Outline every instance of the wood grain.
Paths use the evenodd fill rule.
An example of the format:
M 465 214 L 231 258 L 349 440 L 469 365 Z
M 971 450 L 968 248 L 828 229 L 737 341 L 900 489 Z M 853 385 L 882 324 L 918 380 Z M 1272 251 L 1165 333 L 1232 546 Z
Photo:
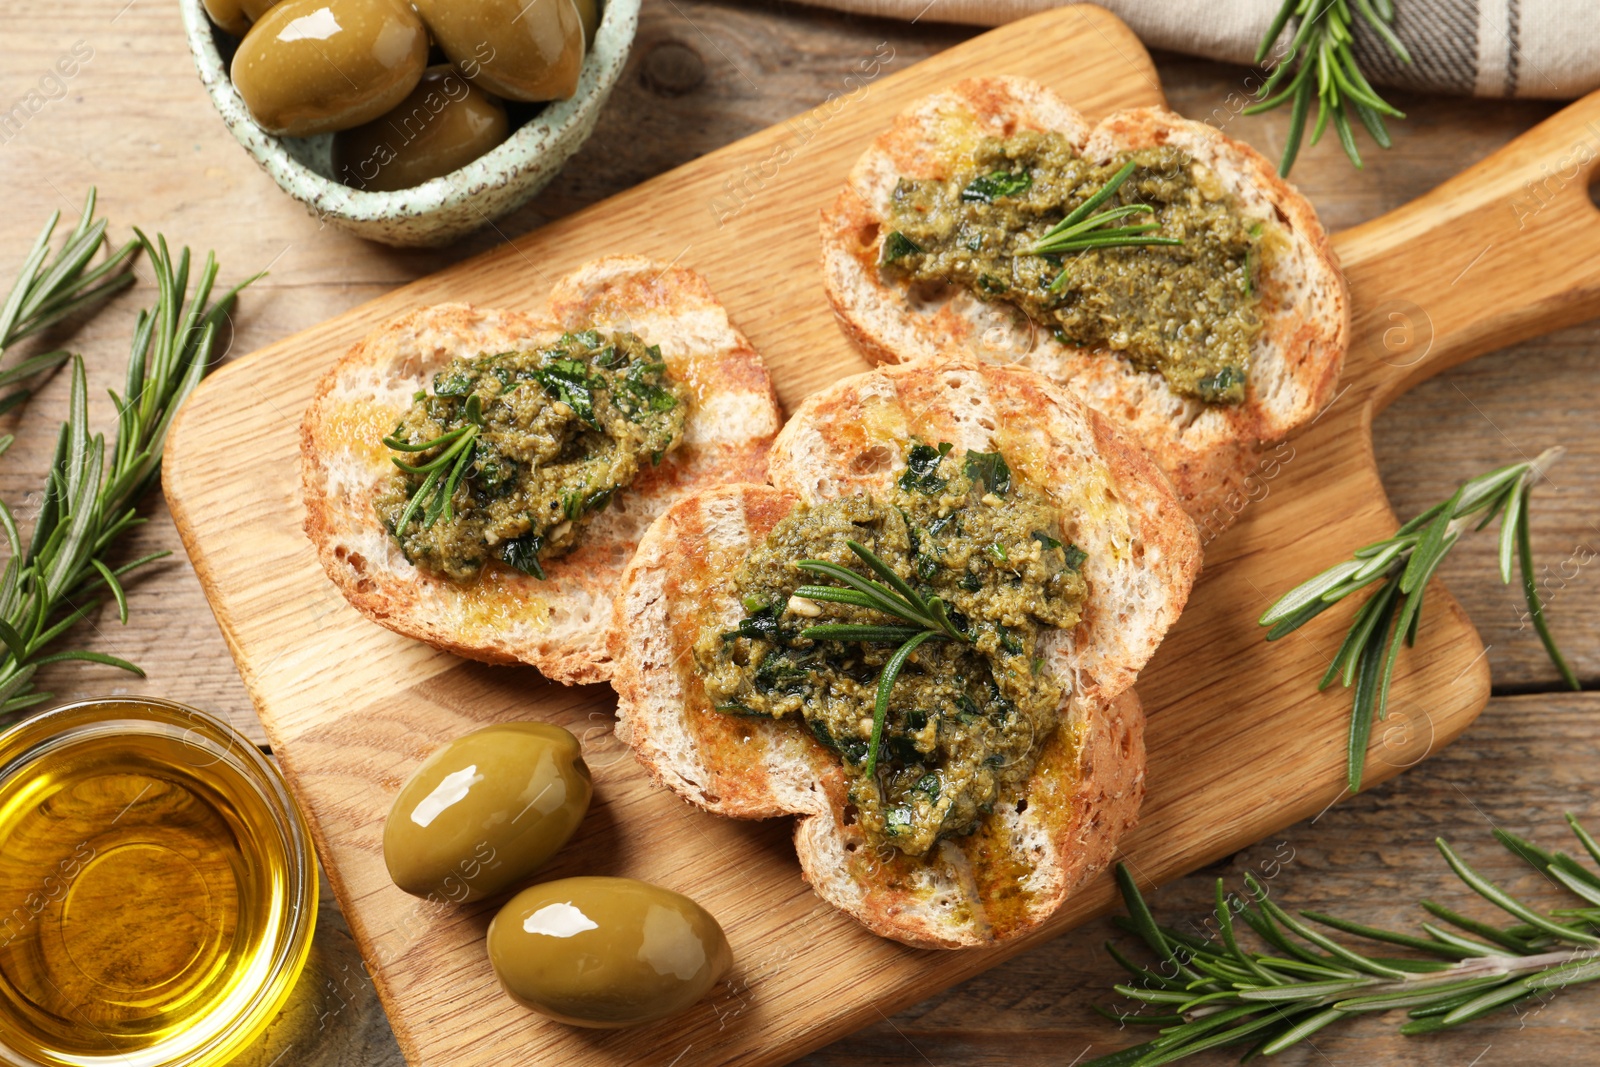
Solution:
M 1593 829 L 1600 820 L 1592 769 L 1600 759 L 1600 693 L 1495 698 L 1463 738 L 1409 772 L 1171 882 L 1148 896 L 1159 919 L 1183 929 L 1205 922 L 1217 877 L 1239 891 L 1245 871 L 1265 879 L 1273 898 L 1285 907 L 1318 910 L 1400 930 L 1413 927 L 1421 914 L 1415 903 L 1424 896 L 1491 922 L 1494 911 L 1448 873 L 1432 841 L 1442 835 L 1484 874 L 1553 906 L 1560 897 L 1526 881 L 1524 868 L 1491 842 L 1490 828 L 1499 826 L 1549 847 L 1572 848 L 1562 813 L 1572 811 Z M 797 1067 L 958 1067 L 964 1065 L 1059 1067 L 1141 1041 L 1144 1031 L 1120 1030 L 1092 1010 L 1116 1002 L 1110 986 L 1125 975 L 1102 948 L 1107 939 L 1136 952 L 1136 941 L 1105 916 L 903 1010 L 797 1061 Z M 1596 991 L 1577 988 L 1518 1012 L 1509 1010 L 1454 1031 L 1415 1040 L 1394 1033 L 1402 1014 L 1391 1013 L 1341 1025 L 1271 1061 L 1277 1067 L 1322 1067 L 1400 1063 L 1421 1067 L 1510 1067 L 1588 1067 Z M 402 1067 L 401 1053 L 383 1025 L 372 984 L 363 978 L 356 948 L 331 910 L 318 925 L 318 952 L 278 1026 L 234 1067 Z M 1238 1055 L 1222 1050 L 1183 1061 L 1196 1067 L 1234 1067 Z
M 73 213 L 83 189 L 97 181 L 116 235 L 134 222 L 200 248 L 215 247 L 228 278 L 273 264 L 236 313 L 234 353 L 249 352 L 502 240 L 491 232 L 444 252 L 397 254 L 318 227 L 223 132 L 193 74 L 175 10 L 159 3 L 17 0 L 0 7 L 0 104 L 16 102 L 75 39 L 91 42 L 97 55 L 68 93 L 0 143 L 9 209 L 0 219 L 0 254 L 13 261 L 51 209 Z M 499 226 L 513 236 L 816 104 L 883 40 L 909 63 L 968 35 L 925 19 L 914 25 L 855 19 L 785 3 L 647 0 L 631 63 L 593 139 L 541 198 Z M 1560 442 L 1570 453 L 1533 511 L 1537 557 L 1556 568 L 1599 540 L 1600 436 L 1593 431 L 1593 397 L 1600 394 L 1600 324 L 1587 324 L 1484 356 L 1408 391 L 1373 422 L 1379 468 L 1396 510 L 1406 516 L 1446 496 L 1463 477 Z M 1442 758 L 1285 833 L 1292 843 L 1309 840 L 1334 859 L 1289 870 L 1293 900 L 1359 915 L 1409 871 L 1429 872 L 1430 851 L 1411 837 L 1436 831 L 1471 845 L 1483 820 L 1463 796 L 1435 781 L 1447 770 L 1464 790 L 1491 771 L 1496 783 L 1486 809 L 1515 829 L 1517 816 L 1558 811 L 1593 779 L 1595 697 L 1583 705 L 1530 697 L 1492 704 L 1491 714 Z M 1065 1064 L 1091 1039 L 1101 1051 L 1110 1027 L 1088 1011 L 1121 972 L 1095 947 L 1111 928 L 1103 919 L 808 1058 L 807 1063 Z M 1395 150 L 1367 153 L 1367 170 L 1353 173 L 1331 137 L 1303 153 L 1293 176 L 1331 229 L 1353 225 L 1414 199 L 1551 113 L 1553 105 L 1531 101 L 1475 101 L 1395 93 L 1409 119 L 1394 125 Z M 181 554 L 130 590 L 135 619 L 127 629 L 102 616 L 76 635 L 86 646 L 134 658 L 151 672 L 144 683 L 94 666 L 56 670 L 48 683 L 62 697 L 155 691 L 230 715 L 237 726 L 264 739 L 193 572 Z M 401 1060 L 369 989 L 358 997 L 360 965 L 333 901 L 326 898 L 319 953 L 301 985 L 309 1013 L 288 1017 L 248 1063 L 397 1067 Z M 1494 1044 L 1482 1063 L 1587 1064 L 1585 994 L 1574 994 L 1558 1027 L 1549 1012 L 1520 1033 L 1514 1016 L 1420 1042 L 1395 1036 L 1384 1018 L 1356 1025 L 1335 1062 L 1469 1063 Z M 1497 692 L 1549 688 L 1555 676 L 1531 632 L 1520 625 L 1521 596 L 1492 577 L 1488 544 L 1468 538 L 1442 570 L 1485 640 Z M 1243 68 L 1160 54 L 1155 59 L 1171 105 L 1276 155 L 1287 114 L 1237 115 Z M 65 408 L 65 383 L 57 380 L 26 412 L 0 421 L 21 436 L 0 467 L 0 494 L 15 507 L 37 488 L 52 444 L 47 424 Z M 1592 564 L 1564 582 L 1552 609 L 1557 634 L 1589 686 L 1600 676 L 1600 603 Z M 119 379 L 135 309 L 149 297 L 146 284 L 66 341 L 87 359 L 92 384 Z M 158 499 L 131 555 L 181 545 Z M 1201 912 L 1210 886 L 1203 871 L 1160 895 L 1177 914 Z M 1477 899 L 1442 876 L 1422 886 L 1453 907 L 1471 906 Z M 1308 1051 L 1278 1062 L 1326 1063 Z
M 1562 814 L 1571 810 L 1593 830 L 1600 821 L 1592 770 L 1600 756 L 1600 738 L 1594 729 L 1600 694 L 1495 698 L 1465 737 L 1406 774 L 1168 884 L 1148 897 L 1157 919 L 1180 929 L 1199 930 L 1212 912 L 1215 879 L 1242 893 L 1246 871 L 1263 880 L 1272 899 L 1286 908 L 1321 911 L 1388 928 L 1414 931 L 1425 914 L 1416 902 L 1427 897 L 1490 923 L 1505 918 L 1451 875 L 1433 841 L 1441 835 L 1483 874 L 1541 906 L 1569 906 L 1569 901 L 1495 843 L 1490 832 L 1496 826 L 1568 852 L 1577 847 Z M 913 1007 L 799 1061 L 803 1067 L 947 1067 L 958 1064 L 1061 1067 L 1149 1039 L 1147 1029 L 1119 1029 L 1092 1010 L 1118 1003 L 1110 985 L 1125 975 L 1102 947 L 1109 940 L 1139 959 L 1138 941 L 1104 917 Z M 1405 1038 L 1395 1032 L 1405 1015 L 1394 1011 L 1336 1025 L 1266 1063 L 1276 1067 L 1527 1067 L 1577 1067 L 1594 1063 L 1596 989 L 1582 986 L 1436 1036 Z M 1239 1050 L 1220 1050 L 1182 1061 L 1187 1067 L 1237 1067 Z
M 7 177 L 8 211 L 0 216 L 0 257 L 19 258 L 50 210 L 73 218 L 84 189 L 97 182 L 113 234 L 125 238 L 132 223 L 217 254 L 230 280 L 272 265 L 234 314 L 233 355 L 245 354 L 502 241 L 492 230 L 444 251 L 397 253 L 324 228 L 275 187 L 223 130 L 195 76 L 175 10 L 151 0 L 108 5 L 97 0 L 15 0 L 0 7 L 0 105 L 21 100 L 58 56 L 80 39 L 96 50 L 63 99 L 49 104 L 16 133 L 0 133 L 0 175 Z M 647 0 L 630 63 L 592 139 L 545 193 L 498 227 L 514 236 L 815 105 L 883 41 L 909 64 L 972 34 L 963 28 L 854 18 L 778 0 Z M 1410 391 L 1375 420 L 1379 467 L 1397 512 L 1407 516 L 1447 495 L 1462 478 L 1557 442 L 1570 448 L 1553 492 L 1542 491 L 1532 520 L 1541 563 L 1556 569 L 1597 544 L 1600 444 L 1583 400 L 1600 392 L 1600 324 L 1590 323 L 1483 357 Z M 46 668 L 40 679 L 63 700 L 148 690 L 215 710 L 262 744 L 266 740 L 162 501 L 154 499 L 127 558 L 164 548 L 178 554 L 132 583 L 135 623 L 123 628 L 103 612 L 76 631 L 86 646 L 135 660 L 150 673 L 144 682 L 106 667 L 78 664 Z M 1410 118 L 1394 126 L 1395 150 L 1366 153 L 1366 171 L 1353 172 L 1332 139 L 1304 151 L 1293 176 L 1331 230 L 1351 226 L 1416 198 L 1555 110 L 1539 101 L 1475 101 L 1401 93 L 1394 98 Z M 1483 634 L 1496 687 L 1523 692 L 1553 684 L 1554 672 L 1521 616 L 1520 595 L 1491 579 L 1488 546 L 1468 540 L 1441 572 Z M 1281 149 L 1286 112 L 1239 115 L 1244 69 L 1167 54 L 1156 58 L 1170 103 L 1182 114 L 1216 123 L 1272 156 Z M 103 427 L 111 416 L 99 386 L 119 382 L 135 312 L 149 297 L 147 274 L 142 285 L 78 331 L 26 343 L 17 356 L 62 342 L 83 353 L 91 376 L 91 411 Z M 66 381 L 57 378 L 26 411 L 0 416 L 0 430 L 24 430 L 0 467 L 0 495 L 23 512 L 50 460 L 50 423 L 66 409 Z M 1590 567 L 1565 582 L 1554 625 L 1584 678 L 1600 680 L 1600 602 Z
M 629 763 L 601 767 L 601 825 L 553 869 L 626 871 L 695 893 L 723 918 L 746 965 L 709 1011 L 599 1042 L 497 1009 L 479 945 L 482 911 L 419 918 L 383 875 L 376 834 L 390 793 L 424 752 L 471 724 L 531 712 L 581 729 L 606 703 L 449 659 L 366 626 L 337 600 L 281 520 L 293 507 L 292 420 L 318 367 L 377 320 L 418 303 L 450 298 L 528 306 L 555 273 L 615 243 L 701 268 L 768 360 L 785 404 L 861 364 L 833 332 L 810 265 L 814 213 L 866 139 L 908 100 L 968 70 L 1020 71 L 1056 84 L 1091 113 L 1152 99 L 1148 68 L 1120 26 L 1092 9 L 1073 8 L 987 35 L 786 126 L 740 143 L 497 251 L 375 302 L 220 372 L 185 409 L 168 456 L 168 494 L 187 544 L 283 764 L 308 809 L 339 895 L 409 1058 L 417 1062 L 487 1063 L 512 1043 L 602 1064 L 694 1047 L 703 1062 L 779 1062 L 922 990 L 951 982 L 1004 956 L 1005 952 L 929 957 L 875 941 L 819 905 L 794 878 L 783 827 L 739 827 L 687 812 L 655 792 Z M 1588 115 L 1580 108 L 1561 114 L 1432 199 L 1338 240 L 1363 325 L 1392 289 L 1429 311 L 1432 346 L 1398 350 L 1359 340 L 1347 373 L 1348 394 L 1261 477 L 1268 489 L 1208 551 L 1207 579 L 1140 686 L 1151 711 L 1151 801 L 1126 853 L 1142 878 L 1158 880 L 1226 853 L 1332 801 L 1342 756 L 1342 695 L 1307 696 L 1334 631 L 1330 618 L 1280 648 L 1263 646 L 1248 614 L 1303 575 L 1393 527 L 1366 437 L 1372 409 L 1433 370 L 1593 305 L 1589 232 L 1574 238 L 1556 285 L 1534 272 L 1515 284 L 1457 289 L 1462 234 L 1505 245 L 1527 230 L 1552 242 L 1540 223 L 1509 233 L 1496 208 Z M 1391 727 L 1374 742 L 1374 779 L 1394 773 L 1461 731 L 1487 698 L 1487 672 L 1470 626 L 1443 590 L 1432 591 L 1430 620 L 1397 683 Z M 1065 909 L 1052 930 L 1080 921 L 1111 899 L 1103 878 Z M 262 450 L 245 465 L 220 446 L 243 426 L 256 431 Z M 814 990 L 826 977 L 852 991 L 819 1003 Z M 1066 44 L 1081 61 L 1066 75 L 1050 59 Z M 359 698 L 378 682 L 403 691 L 368 705 Z

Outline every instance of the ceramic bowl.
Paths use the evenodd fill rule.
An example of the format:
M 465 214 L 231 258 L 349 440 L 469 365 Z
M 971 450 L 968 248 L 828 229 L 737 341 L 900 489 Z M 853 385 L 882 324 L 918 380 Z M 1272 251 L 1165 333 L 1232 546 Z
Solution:
M 332 134 L 300 139 L 268 134 L 253 120 L 229 78 L 225 47 L 231 57 L 231 40 L 210 23 L 200 0 L 179 0 L 189 45 L 201 79 L 226 127 L 280 187 L 317 217 L 367 239 L 395 246 L 433 246 L 447 243 L 518 208 L 541 190 L 591 133 L 604 104 L 619 77 L 635 35 L 640 0 L 605 0 L 597 37 L 585 59 L 576 93 L 571 99 L 550 103 L 513 132 L 503 144 L 461 169 L 409 189 L 386 192 L 357 190 L 332 179 Z

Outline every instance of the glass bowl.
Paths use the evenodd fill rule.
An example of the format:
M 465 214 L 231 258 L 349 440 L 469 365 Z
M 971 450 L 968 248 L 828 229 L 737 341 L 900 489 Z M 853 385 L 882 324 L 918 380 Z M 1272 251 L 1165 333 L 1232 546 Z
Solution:
M 0 1063 L 22 1067 L 217 1067 L 228 1062 L 270 1025 L 293 989 L 310 949 L 318 902 L 317 864 L 307 829 L 278 772 L 251 742 L 225 723 L 199 710 L 151 697 L 79 701 L 24 720 L 0 734 Z

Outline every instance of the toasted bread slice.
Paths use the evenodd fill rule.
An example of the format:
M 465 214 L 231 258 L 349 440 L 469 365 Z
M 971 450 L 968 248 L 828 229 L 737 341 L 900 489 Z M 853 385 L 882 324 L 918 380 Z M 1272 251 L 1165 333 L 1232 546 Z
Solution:
M 1143 791 L 1143 716 L 1130 686 L 1185 602 L 1201 558 L 1197 531 L 1146 454 L 1102 418 L 1032 371 L 969 361 L 928 360 L 850 377 L 805 401 L 778 437 L 771 460 L 772 485 L 730 485 L 695 494 L 674 505 L 649 529 L 624 577 L 611 632 L 619 732 L 654 778 L 706 810 L 748 819 L 797 814 L 796 843 L 803 873 L 821 895 L 881 935 L 924 947 L 964 948 L 1014 937 L 1041 924 L 1083 880 L 1108 864 L 1120 835 L 1134 824 Z M 945 840 L 923 859 L 871 848 L 846 813 L 847 778 L 838 760 L 795 723 L 737 718 L 711 710 L 691 650 L 704 625 L 733 625 L 744 612 L 728 588 L 739 563 L 796 505 L 888 489 L 912 438 L 1004 454 L 1014 473 L 1051 492 L 1060 503 L 1064 533 L 1089 553 L 1083 565 L 1089 591 L 1080 625 L 1045 636 L 1044 663 L 1065 689 L 1060 727 L 1045 745 L 1024 797 L 1004 798 L 971 836 Z
M 626 255 L 591 262 L 556 282 L 547 317 L 452 304 L 419 309 L 381 326 L 349 351 L 323 378 L 302 424 L 302 471 L 307 531 L 329 576 L 357 609 L 390 629 L 469 658 L 496 663 L 527 662 L 554 680 L 570 684 L 605 681 L 613 668 L 604 644 L 611 603 L 625 566 L 647 526 L 676 500 L 698 489 L 728 481 L 761 480 L 780 417 L 766 367 L 697 273 Z M 566 331 L 591 327 L 632 331 L 661 350 L 670 374 L 687 384 L 692 403 L 681 442 L 595 516 L 574 552 L 544 561 L 545 581 L 492 562 L 473 583 L 460 584 L 409 563 L 374 508 L 374 497 L 392 471 L 391 452 L 381 441 L 433 375 L 455 357 L 546 345 Z
M 1150 452 L 1176 488 L 1190 514 L 1212 532 L 1221 532 L 1242 507 L 1245 480 L 1257 469 L 1259 445 L 1278 440 L 1310 421 L 1333 396 L 1351 330 L 1348 294 L 1329 241 L 1310 204 L 1254 150 L 1211 127 L 1155 106 L 1116 112 L 1093 127 L 1055 92 L 1017 77 L 987 77 L 965 81 L 912 105 L 859 159 L 837 199 L 821 215 L 822 258 L 826 289 L 845 329 L 874 360 L 891 363 L 962 352 L 991 362 L 1020 363 L 1069 386 L 1095 409 L 1129 431 Z M 1020 128 L 1065 134 L 1084 157 L 1104 161 L 1119 152 L 1160 145 L 1174 145 L 1211 172 L 1245 216 L 1274 222 L 1284 239 L 1264 261 L 1257 280 L 1263 328 L 1252 346 L 1246 399 L 1238 405 L 1209 404 L 1173 393 L 1159 373 L 1142 371 L 1108 351 L 1065 346 L 1009 303 L 986 303 L 960 287 L 915 288 L 879 267 L 891 196 L 898 180 L 944 178 L 940 146 L 1011 135 Z

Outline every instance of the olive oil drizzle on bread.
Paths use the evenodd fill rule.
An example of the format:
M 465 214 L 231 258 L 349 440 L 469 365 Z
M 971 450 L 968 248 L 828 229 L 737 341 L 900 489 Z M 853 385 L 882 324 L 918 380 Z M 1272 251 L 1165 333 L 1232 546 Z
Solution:
M 768 451 L 780 421 L 766 367 L 697 272 L 633 256 L 616 256 L 588 263 L 556 282 L 545 317 L 457 304 L 423 308 L 385 323 L 357 345 L 323 377 L 301 426 L 302 484 L 307 530 L 326 573 L 352 605 L 382 626 L 469 658 L 498 663 L 525 662 L 566 684 L 605 681 L 613 668 L 604 644 L 611 603 L 624 567 L 649 523 L 674 500 L 705 485 L 765 479 Z M 686 387 L 689 408 L 682 442 L 656 466 L 644 470 L 614 505 L 594 517 L 581 545 L 545 566 L 545 581 L 501 567 L 466 585 L 426 573 L 408 562 L 373 507 L 373 497 L 389 483 L 392 452 L 381 443 L 417 391 L 455 357 L 549 343 L 567 330 L 592 324 L 633 333 L 661 349 L 669 373 Z
M 695 494 L 674 505 L 650 528 L 624 578 L 610 637 L 619 702 L 617 731 L 653 777 L 690 801 L 713 812 L 747 819 L 799 814 L 795 832 L 801 870 L 821 896 L 881 935 L 924 947 L 965 948 L 1014 937 L 1044 922 L 1083 880 L 1109 862 L 1119 836 L 1134 823 L 1143 788 L 1142 714 L 1129 686 L 1183 606 L 1199 564 L 1199 536 L 1148 457 L 1098 416 L 1039 375 L 1023 369 L 955 361 L 883 368 L 846 379 L 802 402 L 773 447 L 771 485 L 728 485 Z M 1004 453 L 1010 465 L 1055 495 L 1070 526 L 1062 540 L 1082 546 L 1089 593 L 1079 625 L 1044 635 L 1046 665 L 1067 692 L 1059 727 L 1044 748 L 1025 792 L 1026 803 L 1001 802 L 972 836 L 945 840 L 921 860 L 869 847 L 849 807 L 847 778 L 835 757 L 796 725 L 733 717 L 711 708 L 691 650 L 706 625 L 735 626 L 745 610 L 729 589 L 729 577 L 750 550 L 798 505 L 880 490 L 900 472 L 895 459 L 915 439 L 952 442 L 957 449 Z
M 820 216 L 824 283 L 842 327 L 870 358 L 883 362 L 960 358 L 1026 366 L 1063 385 L 1143 445 L 1172 482 L 1189 514 L 1215 534 L 1233 522 L 1248 477 L 1258 469 L 1260 444 L 1279 440 L 1310 422 L 1333 397 L 1351 331 L 1349 296 L 1329 241 L 1310 204 L 1254 150 L 1208 126 L 1155 106 L 1117 111 L 1093 125 L 1050 88 L 1020 77 L 987 77 L 964 80 L 909 106 L 860 157 L 836 199 Z M 908 294 L 904 282 L 881 267 L 891 198 L 899 181 L 936 179 L 951 147 L 1022 130 L 1050 131 L 1066 137 L 1086 159 L 1104 160 L 1148 148 L 1168 147 L 1205 166 L 1246 218 L 1267 220 L 1261 259 L 1252 274 L 1263 325 L 1251 345 L 1250 378 L 1240 405 L 1207 404 L 1175 393 L 1160 376 L 1096 351 L 1063 344 L 1008 305 L 982 301 L 955 285 L 942 293 Z

